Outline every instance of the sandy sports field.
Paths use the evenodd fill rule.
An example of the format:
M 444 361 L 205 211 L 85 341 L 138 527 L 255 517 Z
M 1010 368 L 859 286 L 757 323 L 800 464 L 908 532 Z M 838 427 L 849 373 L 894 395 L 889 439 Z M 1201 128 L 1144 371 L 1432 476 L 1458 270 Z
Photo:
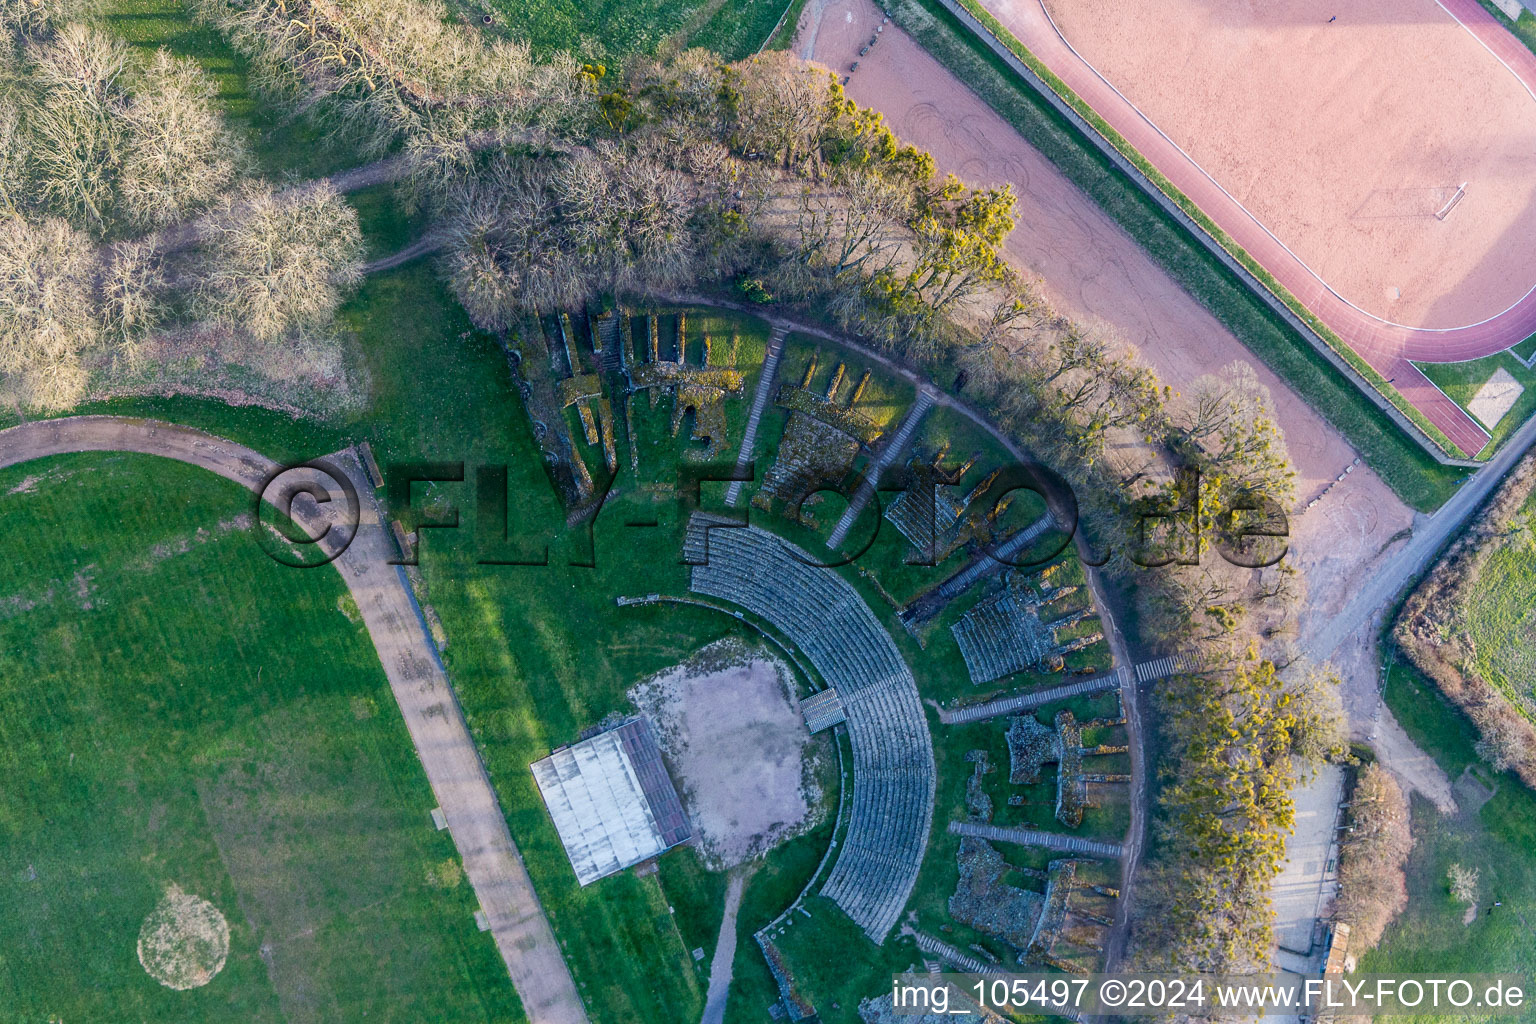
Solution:
M 1510 69 L 1437 0 L 1170 0 L 1156 5 L 1097 0 L 1044 0 L 1065 41 L 1343 299 L 1375 317 L 1411 327 L 1456 328 L 1497 315 L 1521 299 L 1536 281 L 1536 99 Z M 989 6 L 1005 25 L 1019 26 L 1041 0 L 991 0 Z

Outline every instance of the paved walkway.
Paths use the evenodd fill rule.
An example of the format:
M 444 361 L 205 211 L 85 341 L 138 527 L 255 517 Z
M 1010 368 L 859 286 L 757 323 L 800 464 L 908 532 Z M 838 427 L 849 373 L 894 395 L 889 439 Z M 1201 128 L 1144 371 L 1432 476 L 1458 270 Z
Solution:
M 1271 886 L 1270 896 L 1275 915 L 1274 934 L 1278 947 L 1305 956 L 1314 954 L 1314 941 L 1319 935 L 1318 924 L 1336 888 L 1337 853 L 1335 839 L 1344 786 L 1344 772 L 1340 766 L 1323 765 L 1309 783 L 1294 790 L 1295 820 L 1292 832 L 1286 841 L 1286 858 Z
M 1137 664 L 1132 668 L 1123 667 L 1096 675 L 1082 677 L 1074 682 L 982 703 L 953 709 L 939 708 L 939 717 L 943 724 L 966 724 L 998 716 L 1036 708 L 1073 697 L 1146 683 L 1182 673 L 1200 672 L 1203 667 L 1199 658 L 1186 654 L 1177 654 Z
M 711 965 L 705 1005 L 701 1024 L 723 1024 L 729 991 L 733 975 L 733 964 L 737 941 L 737 919 L 746 883 L 753 870 L 749 865 L 731 873 L 728 880 L 723 917 Z
M 432 789 L 527 1016 L 532 1024 L 585 1024 L 583 1005 L 515 844 L 435 648 L 420 619 L 402 571 L 387 563 L 397 555 L 366 476 L 349 449 L 324 460 L 349 477 L 361 501 L 355 538 L 334 563 L 360 609 Z M 190 428 L 154 421 L 102 416 L 87 416 L 29 422 L 0 432 L 0 469 L 51 455 L 89 451 L 125 451 L 160 456 L 201 467 L 257 493 L 282 466 L 252 450 Z M 328 524 L 342 536 L 337 514 L 345 500 L 339 489 L 329 489 L 333 499 L 317 513 L 307 501 L 298 502 L 293 517 L 315 537 Z
M 1381 609 L 1390 607 L 1399 594 L 1433 562 L 1443 546 L 1459 532 L 1536 441 L 1536 417 L 1522 425 L 1489 462 L 1463 483 L 1455 494 L 1421 525 L 1415 525 L 1411 539 L 1385 564 L 1380 567 L 1337 615 L 1314 633 L 1301 641 L 1302 649 L 1316 662 L 1326 661 L 1353 634 L 1363 626 Z
M 1488 433 L 1413 367 L 1409 360 L 1438 362 L 1466 360 L 1499 352 L 1536 332 L 1536 289 L 1500 314 L 1478 323 L 1445 330 L 1422 329 L 1393 324 L 1365 312 L 1334 291 L 1169 137 L 1072 48 L 1054 24 L 1040 0 L 1028 0 L 998 13 L 1007 28 L 1037 57 L 1287 289 L 1385 377 L 1419 410 L 1463 449 L 1475 454 L 1487 441 Z M 1528 87 L 1536 94 L 1536 57 L 1473 0 L 1439 0 L 1440 5 Z

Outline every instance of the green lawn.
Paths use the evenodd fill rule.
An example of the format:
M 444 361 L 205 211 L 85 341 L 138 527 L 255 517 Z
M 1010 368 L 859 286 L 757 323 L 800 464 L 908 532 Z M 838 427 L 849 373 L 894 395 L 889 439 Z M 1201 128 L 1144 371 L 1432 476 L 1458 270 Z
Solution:
M 1536 692 L 1536 547 L 1516 542 L 1503 545 L 1491 553 L 1470 593 L 1463 614 L 1473 643 L 1476 668 L 1490 683 L 1501 688 L 1515 700 L 1517 706 L 1528 706 Z M 1536 497 L 1527 501 L 1520 514 L 1536 516 Z
M 0 602 L 0 770 L 6 780 L 0 829 L 0 1019 L 13 1020 L 298 1021 L 302 1020 L 511 1021 L 523 1019 L 500 957 L 471 919 L 476 905 L 448 836 L 433 829 L 427 813 L 434 801 L 373 650 L 337 574 L 288 570 L 267 559 L 239 520 L 252 506 L 244 489 L 202 471 L 144 455 L 78 455 L 38 461 L 0 472 L 3 532 L 11 554 Z M 231 938 L 228 964 L 208 985 L 181 993 L 161 986 L 140 968 L 134 951 L 141 923 L 170 883 L 212 902 L 229 920 Z
M 1497 793 L 1474 814 L 1440 816 L 1425 800 L 1414 799 L 1414 848 L 1408 864 L 1409 907 L 1388 931 L 1379 947 L 1360 962 L 1359 971 L 1386 973 L 1514 972 L 1530 979 L 1532 926 L 1536 923 L 1536 796 L 1507 774 L 1497 776 Z M 1434 686 L 1400 660 L 1391 665 L 1386 692 L 1387 702 L 1408 734 L 1432 756 L 1454 781 L 1468 765 L 1481 763 L 1474 750 L 1475 734 L 1464 718 L 1440 697 Z M 1463 905 L 1451 899 L 1445 875 L 1453 862 L 1480 871 L 1478 916 L 1470 924 L 1462 924 Z M 1536 1005 L 1529 1003 L 1521 1014 L 1491 1019 L 1536 1021 Z M 1486 1018 L 1448 1015 L 1439 1018 L 1420 1016 L 1412 1020 L 1476 1021 Z
M 421 597 L 441 619 L 449 642 L 444 657 L 502 805 L 592 1019 L 600 1024 L 698 1019 L 726 881 L 686 850 L 668 855 L 656 874 L 622 873 L 579 888 L 528 771 L 528 763 L 628 708 L 626 688 L 725 636 L 756 637 L 732 616 L 671 605 L 617 610 L 616 595 L 686 591 L 688 570 L 678 562 L 687 509 L 677 497 L 677 468 L 690 443 L 669 433 L 670 403 L 635 402 L 640 471 L 636 477 L 623 457 L 613 496 L 590 531 L 570 528 L 543 466 L 498 340 L 473 329 L 425 261 L 368 279 L 340 314 L 350 357 L 369 389 L 364 406 L 315 421 L 188 398 L 116 399 L 77 411 L 153 416 L 210 430 L 285 460 L 308 459 L 368 438 L 384 467 L 404 460 L 464 462 L 466 482 L 430 487 L 432 502 L 460 510 L 462 528 L 426 534 Z M 266 971 L 258 953 L 262 934 L 290 935 L 290 963 L 322 1000 L 325 1019 L 441 1019 L 516 1018 L 516 1004 L 493 946 L 472 927 L 468 885 L 440 888 L 453 847 L 424 818 L 432 803 L 381 677 L 362 702 L 329 698 L 345 672 L 287 681 L 294 693 L 262 704 L 255 687 L 271 683 L 270 652 L 318 647 L 321 621 L 347 638 L 347 671 L 381 676 L 364 633 L 345 618 L 339 583 L 330 572 L 230 581 L 229 540 L 194 548 L 200 573 L 184 587 L 144 592 L 138 614 L 227 582 L 233 593 L 261 592 L 306 621 L 247 625 L 262 609 L 239 608 L 217 690 L 176 689 L 175 701 L 249 697 L 259 708 L 249 722 L 211 714 L 198 720 L 205 758 L 189 769 L 193 790 L 155 832 L 202 852 L 132 865 L 118 917 L 137 928 L 142 901 L 171 879 L 231 910 L 236 948 L 220 981 L 249 994 L 227 1013 L 255 1021 L 295 1015 L 282 966 Z M 219 75 L 224 108 L 248 134 L 265 173 L 307 175 L 343 166 L 348 159 L 278 127 L 244 89 L 244 66 L 217 38 L 193 26 L 173 0 L 120 0 L 106 16 L 136 46 L 170 45 Z M 782 6 L 740 3 L 583 8 L 582 26 L 604 53 L 656 49 L 671 35 L 749 53 L 775 24 Z M 741 913 L 729 1021 L 761 1021 L 775 988 L 750 934 L 776 917 L 815 876 L 837 828 L 831 820 L 763 857 L 748 886 Z M 827 999 L 824 1020 L 852 1020 L 858 997 L 883 990 L 888 969 L 917 959 L 910 942 L 894 938 L 879 950 L 857 935 L 834 965 L 820 951 L 843 946 L 853 925 L 823 901 L 811 901 L 815 924 L 795 914 L 793 963 Z M 944 700 L 971 689 L 945 621 L 926 650 L 900 628 L 883 596 L 882 576 L 897 585 L 891 547 L 867 566 L 840 569 L 891 632 L 927 696 Z M 361 747 L 416 781 L 397 784 L 389 817 L 359 824 L 310 799 L 268 808 L 268 793 L 319 776 L 347 795 L 370 777 L 362 753 L 336 749 L 359 729 L 394 730 L 394 740 Z M 958 812 L 972 736 L 937 732 L 941 802 L 919 897 L 924 927 L 938 932 L 955 876 L 946 823 Z M 746 377 L 743 394 L 726 405 L 732 446 L 739 442 L 768 331 L 752 318 L 688 311 L 688 345 L 709 333 L 718 363 L 730 352 Z M 231 597 L 204 608 L 189 597 L 170 606 L 160 659 L 191 673 L 198 665 L 182 644 L 222 644 L 214 618 L 230 614 Z M 384 189 L 354 196 L 373 255 L 394 251 L 419 229 Z M 43 997 L 47 959 L 0 944 L 0 978 L 14 977 L 0 1004 Z M 476 469 L 508 467 L 508 543 L 492 543 L 498 524 L 480 522 Z M 914 398 L 912 385 L 882 372 L 873 376 L 860 407 L 892 430 Z M 98 473 L 88 484 L 98 521 L 153 501 Z M 988 461 L 1002 456 L 986 436 L 936 410 L 927 430 Z M 504 12 L 536 21 L 548 33 L 539 46 L 578 45 L 549 6 Z M 346 901 L 394 878 L 391 900 L 308 922 L 329 901 Z M 153 812 L 149 776 L 116 794 L 124 822 Z M 27 934 L 71 930 L 78 913 L 54 921 L 55 904 L 28 905 Z M 772 460 L 784 416 L 771 408 L 760 430 L 760 471 Z M 356 966 L 343 938 L 377 938 L 380 964 Z M 120 1001 L 108 1017 L 176 1020 L 152 1005 Z M 377 848 L 369 856 L 396 871 L 346 861 L 359 828 Z M 548 551 L 547 566 L 488 566 L 482 558 Z M 22 566 L 16 577 L 32 588 L 73 575 Z M 796 378 L 812 345 L 794 338 L 782 372 Z M 1090 831 L 1123 829 L 1122 810 L 1092 811 Z M 57 818 L 78 832 L 101 804 L 84 803 Z M 39 1007 L 71 1019 L 103 1017 L 94 1006 Z M 422 952 L 415 962 L 392 969 L 404 935 Z M 92 672 L 59 660 L 72 685 L 86 686 Z M 100 581 L 124 576 L 84 549 Z M 149 489 L 179 510 L 185 486 Z M 135 964 L 114 946 L 118 969 L 142 983 Z M 310 739 L 293 723 L 300 711 L 320 726 Z M 303 830 L 314 816 L 354 831 Z M 268 863 L 249 855 L 260 842 L 282 854 Z M 823 343 L 823 385 L 839 353 Z M 434 939 L 432 911 L 446 907 L 442 935 Z M 198 1008 L 189 1019 L 219 1020 L 222 1010 Z M 777 526 L 810 548 L 816 536 Z M 848 356 L 851 388 L 865 362 Z M 284 586 L 313 588 L 309 597 L 289 595 Z M 705 490 L 705 504 L 718 503 L 721 487 Z M 367 915 L 396 914 L 385 928 Z M 36 811 L 25 826 L 45 834 Z
M 1479 456 L 1484 458 L 1491 457 L 1507 439 L 1536 409 L 1536 372 L 1529 369 L 1510 352 L 1505 352 L 1480 359 L 1454 363 L 1419 363 L 1415 364 L 1430 380 L 1465 410 L 1485 382 L 1501 367 L 1508 371 L 1525 389 L 1516 402 L 1491 431 L 1491 439 Z
M 1185 288 L 1215 314 L 1249 350 L 1263 360 L 1356 447 L 1404 501 L 1424 512 L 1440 506 L 1453 492 L 1463 470 L 1443 466 L 1406 435 L 1214 257 L 994 55 L 971 36 L 934 0 L 894 0 L 890 7 L 899 22 L 928 51 L 982 97 L 1030 143 L 1111 216 Z
M 572 0 L 459 0 L 460 6 L 476 15 L 492 13 L 498 30 L 529 41 L 539 55 L 568 49 L 582 60 L 617 61 L 635 55 L 697 47 L 709 48 L 730 61 L 748 56 L 764 46 L 791 0 L 593 0 L 583 3 Z
M 153 415 L 210 429 L 283 458 L 311 457 L 367 437 L 384 466 L 401 459 L 464 461 L 469 482 L 437 486 L 433 496 L 461 509 L 461 530 L 428 532 L 423 559 L 426 595 L 448 633 L 447 663 L 513 830 L 594 1021 L 664 1021 L 698 1015 L 708 974 L 690 955 L 695 947 L 712 954 L 723 880 L 683 854 L 668 855 L 658 876 L 617 875 L 580 889 L 535 789 L 527 764 L 627 706 L 625 689 L 724 635 L 753 636 L 729 616 L 697 608 L 659 606 L 616 610 L 615 595 L 686 591 L 686 569 L 678 563 L 683 515 L 675 490 L 676 461 L 683 445 L 665 431 L 670 403 L 635 402 L 643 448 L 640 479 L 631 480 L 623 458 L 616 493 L 595 524 L 597 568 L 570 565 L 593 560 L 585 534 L 568 530 L 537 453 L 497 342 L 473 330 L 425 264 L 371 278 L 343 312 L 374 390 L 367 411 L 331 423 L 301 423 L 261 410 L 184 399 L 120 401 L 90 410 Z M 742 915 L 731 1020 L 760 1020 L 773 986 L 749 933 L 778 915 L 808 881 L 832 837 L 831 823 L 773 852 L 748 887 Z M 935 813 L 934 849 L 919 889 L 927 927 L 936 931 L 955 873 L 945 825 L 960 809 L 951 797 L 963 791 L 970 737 L 949 734 L 930 717 L 939 749 L 941 802 Z M 924 695 L 946 700 L 972 690 L 944 619 L 926 650 L 902 630 L 876 584 L 851 567 L 840 570 L 885 624 L 912 667 Z M 547 567 L 494 567 L 475 564 L 484 552 L 476 526 L 475 467 L 489 463 L 509 466 L 510 545 L 531 554 L 549 544 Z M 756 321 L 688 313 L 690 339 L 709 331 L 720 353 L 733 333 L 748 377 L 746 393 L 727 410 L 738 437 L 765 331 Z M 894 938 L 883 952 L 865 945 L 872 973 L 844 974 L 845 985 L 873 994 L 888 961 L 914 959 L 910 945 Z M 904 384 L 874 379 L 866 395 L 893 419 L 912 397 Z M 1091 813 L 1088 829 L 1109 835 L 1123 828 L 1123 810 L 1112 805 Z M 968 451 L 982 439 L 936 414 L 931 425 Z M 777 437 L 768 417 L 758 441 Z M 774 523 L 802 544 L 816 540 Z M 706 505 L 720 499 L 706 487 Z

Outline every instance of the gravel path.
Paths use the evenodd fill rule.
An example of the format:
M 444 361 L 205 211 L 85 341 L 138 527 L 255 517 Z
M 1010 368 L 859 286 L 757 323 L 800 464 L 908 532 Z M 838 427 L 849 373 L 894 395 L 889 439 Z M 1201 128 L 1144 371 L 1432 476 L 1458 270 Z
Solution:
M 732 872 L 728 881 L 723 919 L 711 965 L 705 1006 L 702 1017 L 702 1024 L 723 1024 L 729 989 L 732 979 L 736 940 L 737 918 L 750 868 L 743 868 Z
M 387 563 L 397 555 L 372 488 L 349 449 L 324 460 L 349 477 L 361 501 L 355 538 L 334 563 L 360 609 L 428 779 L 529 1020 L 535 1024 L 583 1024 L 588 1018 L 521 858 L 434 645 L 430 642 L 400 568 Z M 184 426 L 101 415 L 29 422 L 0 432 L 0 468 L 58 454 L 89 451 L 128 451 L 159 456 L 199 466 L 257 493 L 282 466 L 250 449 Z M 319 510 L 309 502 L 296 503 L 295 520 L 316 537 L 326 524 L 336 528 L 343 494 L 332 488 L 332 500 Z M 422 808 L 422 827 L 427 828 L 427 808 Z

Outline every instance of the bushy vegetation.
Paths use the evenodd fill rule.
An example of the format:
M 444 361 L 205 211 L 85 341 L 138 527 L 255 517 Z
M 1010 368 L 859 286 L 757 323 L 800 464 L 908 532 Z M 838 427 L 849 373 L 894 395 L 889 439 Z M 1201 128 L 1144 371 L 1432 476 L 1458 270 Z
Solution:
M 250 178 L 251 158 L 216 106 L 212 80 L 192 61 L 159 49 L 140 59 L 125 43 L 100 28 L 68 19 L 87 12 L 47 2 L 8 6 L 18 12 L 0 49 L 0 231 L 7 240 L 0 264 L 0 376 L 20 406 L 54 411 L 76 405 L 93 384 L 133 366 L 152 341 L 205 319 L 220 323 L 227 332 L 272 344 L 296 332 L 323 332 L 344 290 L 355 282 L 361 258 L 355 212 L 320 188 L 279 203 L 268 185 Z
M 1137 936 L 1139 960 L 1146 966 L 1220 973 L 1261 971 L 1269 964 L 1273 941 L 1269 888 L 1285 860 L 1285 842 L 1294 825 L 1291 791 L 1302 773 L 1343 749 L 1343 727 L 1332 680 L 1282 680 L 1271 662 L 1252 659 L 1214 677 L 1182 676 L 1160 685 L 1157 699 L 1169 752 L 1164 761 L 1157 824 L 1158 846 L 1143 882 Z
M 1403 868 L 1413 845 L 1409 804 L 1400 786 L 1388 771 L 1373 762 L 1363 766 L 1358 773 L 1349 800 L 1348 829 L 1341 842 L 1338 872 L 1338 891 L 1333 912 L 1335 920 L 1351 925 L 1349 953 L 1357 957 L 1376 946 L 1388 925 L 1400 914 L 1409 901 Z

